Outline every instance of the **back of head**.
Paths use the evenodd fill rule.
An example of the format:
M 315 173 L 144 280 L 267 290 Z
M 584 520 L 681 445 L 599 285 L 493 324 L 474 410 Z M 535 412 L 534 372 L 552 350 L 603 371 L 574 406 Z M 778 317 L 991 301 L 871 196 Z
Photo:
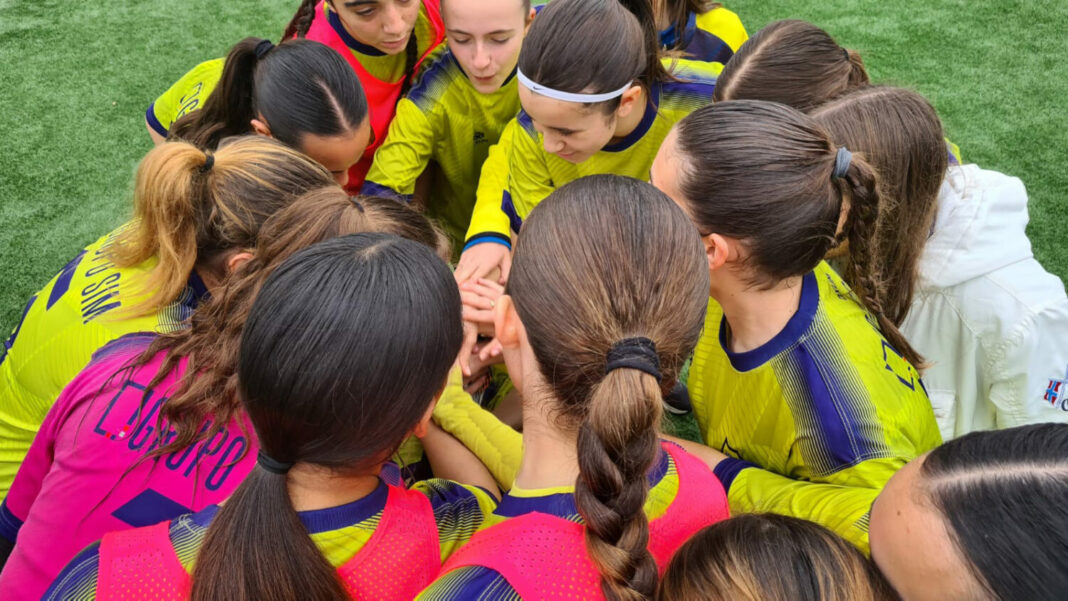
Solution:
M 1005 601 L 1019 599 L 1060 599 L 1068 589 L 1068 573 L 1065 569 L 1065 559 L 1068 555 L 1068 511 L 1068 424 L 1049 423 L 1018 427 L 1006 430 L 975 432 L 946 443 L 927 454 L 920 468 L 921 484 L 928 500 L 943 516 L 951 538 L 969 566 L 979 589 L 985 591 L 984 598 Z
M 168 142 L 151 149 L 137 169 L 134 192 L 134 220 L 113 247 L 112 258 L 119 267 L 138 265 L 155 256 L 158 260 L 143 288 L 145 299 L 131 311 L 141 314 L 149 314 L 174 301 L 185 286 L 195 265 L 212 270 L 212 262 L 230 250 L 255 248 L 261 225 L 270 217 L 287 206 L 303 193 L 332 183 L 332 176 L 324 168 L 301 153 L 266 137 L 250 136 L 229 140 L 214 152 L 206 152 L 186 142 Z
M 936 211 L 938 194 L 948 165 L 948 158 L 942 126 L 937 114 L 929 102 L 917 93 L 901 88 L 876 86 L 853 91 L 816 109 L 810 113 L 838 144 L 862 155 L 880 174 L 880 202 L 876 244 L 880 251 L 876 259 L 880 264 L 887 291 L 884 307 L 891 321 L 898 325 L 902 323 L 910 307 L 918 273 L 918 263 Z M 846 268 L 847 280 L 851 270 Z
M 823 30 L 807 22 L 795 20 L 785 20 L 772 23 L 749 38 L 730 59 L 719 76 L 713 98 L 715 102 L 729 100 L 763 100 L 785 104 L 803 111 L 807 111 L 845 92 L 868 85 L 869 78 L 859 54 L 841 47 Z
M 806 520 L 774 514 L 750 514 L 737 516 L 708 527 L 696 534 L 675 553 L 660 585 L 658 598 L 662 601 L 888 601 L 894 597 L 889 587 L 866 558 L 848 542 L 824 527 Z
M 358 78 L 353 70 L 339 54 L 324 44 L 307 40 L 288 40 L 273 48 L 268 40 L 247 38 L 232 48 L 226 59 L 220 82 L 201 109 L 188 114 L 173 125 L 168 137 L 186 140 L 204 148 L 215 148 L 223 138 L 252 132 L 252 119 L 260 119 L 269 125 L 271 136 L 288 145 L 298 148 L 306 134 L 328 137 L 341 135 L 356 129 L 368 117 L 368 103 Z
M 602 574 L 604 591 L 610 600 L 651 598 L 657 579 L 657 569 L 646 547 L 649 526 L 642 510 L 648 487 L 646 473 L 658 454 L 657 432 L 663 395 L 673 387 L 681 367 L 699 337 L 708 298 L 708 269 L 699 238 L 684 213 L 668 198 L 648 184 L 617 176 L 596 176 L 579 179 L 556 190 L 532 212 L 516 245 L 513 269 L 507 286 L 545 380 L 558 404 L 553 408 L 561 429 L 578 432 L 579 475 L 575 498 L 586 525 L 587 550 Z M 620 357 L 631 361 L 626 367 L 608 366 Z
M 237 362 L 240 339 L 254 300 L 263 283 L 277 267 L 294 254 L 314 244 L 350 234 L 376 232 L 399 236 L 426 246 L 444 261 L 450 258 L 449 241 L 422 214 L 393 200 L 376 197 L 351 197 L 338 187 L 332 185 L 308 192 L 267 221 L 262 228 L 253 258 L 238 269 L 212 297 L 193 314 L 189 328 L 159 336 L 143 355 L 142 362 L 150 361 L 161 351 L 167 351 L 167 357 L 149 387 L 157 385 L 183 357 L 190 357 L 200 369 L 187 371 L 161 411 L 161 419 L 165 418 L 176 433 L 171 441 L 153 453 L 163 455 L 183 449 L 198 440 L 209 440 L 239 412 Z M 208 430 L 201 429 L 204 421 L 210 414 L 213 423 Z
M 292 255 L 267 278 L 251 310 L 241 340 L 239 366 L 242 399 L 256 432 L 262 455 L 285 464 L 307 464 L 345 476 L 372 476 L 428 411 L 458 353 L 462 337 L 460 297 L 448 266 L 425 245 L 386 234 L 356 234 L 321 242 Z M 250 474 L 213 521 L 198 557 L 191 598 L 195 601 L 214 599 L 248 600 L 272 598 L 347 599 L 336 572 L 309 537 L 290 500 L 284 470 L 267 471 L 262 465 Z M 397 377 L 401 373 L 418 374 L 412 377 Z
M 854 288 L 867 309 L 877 318 L 882 335 L 917 368 L 924 362 L 885 314 L 883 303 L 885 293 L 874 240 L 879 208 L 878 179 L 874 168 L 860 156 L 854 156 L 836 144 L 811 117 L 782 104 L 763 101 L 743 100 L 717 103 L 698 109 L 677 124 L 675 143 L 680 164 L 678 187 L 702 236 L 714 233 L 740 241 L 746 250 L 745 275 L 753 287 L 770 288 L 789 278 L 801 276 L 813 270 L 840 238 L 849 239 Z M 848 206 L 848 217 L 840 233 L 839 224 Z
M 659 58 L 659 39 L 649 0 L 554 0 L 545 7 L 531 25 L 519 57 L 518 68 L 527 77 L 542 86 L 563 92 L 597 94 L 615 91 L 633 82 L 643 84 L 647 89 L 658 82 L 668 80 L 668 75 Z M 617 98 L 597 105 L 607 114 L 616 109 L 621 101 Z

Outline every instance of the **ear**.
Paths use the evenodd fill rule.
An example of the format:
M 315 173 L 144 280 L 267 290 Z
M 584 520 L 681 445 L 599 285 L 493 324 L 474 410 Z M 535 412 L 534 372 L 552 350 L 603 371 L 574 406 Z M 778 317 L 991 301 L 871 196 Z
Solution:
M 728 240 L 724 237 L 718 234 L 713 233 L 702 237 L 703 242 L 708 260 L 710 270 L 714 271 L 722 267 L 728 261 L 731 249 Z
M 509 295 L 502 295 L 497 299 L 494 311 L 494 322 L 496 338 L 503 348 L 519 348 L 520 338 L 519 330 L 522 324 Z
M 272 137 L 269 126 L 266 121 L 261 118 L 255 118 L 250 121 L 253 130 L 256 134 L 265 136 Z
M 232 254 L 226 259 L 225 268 L 228 275 L 234 272 L 242 265 L 253 259 L 254 257 L 253 253 L 246 251 L 239 251 Z
M 621 97 L 619 106 L 616 112 L 618 118 L 623 118 L 627 116 L 638 106 L 638 101 L 645 97 L 643 89 L 640 85 L 635 84 L 628 89 Z
M 441 396 L 444 388 L 441 389 L 443 390 L 436 395 L 419 421 L 412 429 L 411 435 L 420 438 L 425 437 L 429 430 L 429 426 L 432 419 L 433 413 L 437 403 Z
M 529 28 L 533 21 L 537 13 L 536 9 L 532 7 L 530 10 L 528 15 L 526 19 L 526 25 L 524 29 L 524 36 L 529 30 Z

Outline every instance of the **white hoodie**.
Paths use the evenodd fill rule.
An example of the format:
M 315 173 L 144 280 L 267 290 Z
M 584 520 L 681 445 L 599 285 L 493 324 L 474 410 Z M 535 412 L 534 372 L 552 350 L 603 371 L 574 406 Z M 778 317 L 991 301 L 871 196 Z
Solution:
M 901 331 L 931 365 L 923 377 L 944 440 L 973 431 L 1052 421 L 1068 422 L 1068 301 L 1063 283 L 1035 261 L 1025 230 L 1028 220 L 1026 189 L 1019 179 L 973 165 L 951 166 L 941 190 L 934 229 L 921 257 L 916 296 Z

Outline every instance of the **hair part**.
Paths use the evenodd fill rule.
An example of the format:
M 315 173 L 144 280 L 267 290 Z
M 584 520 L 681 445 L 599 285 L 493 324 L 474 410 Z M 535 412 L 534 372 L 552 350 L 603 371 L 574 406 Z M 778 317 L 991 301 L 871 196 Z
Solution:
M 698 340 L 708 300 L 709 276 L 701 243 L 687 217 L 670 199 L 648 184 L 618 176 L 599 175 L 581 179 L 558 188 L 530 214 L 516 247 L 512 272 L 507 286 L 544 378 L 557 402 L 553 410 L 561 428 L 578 432 L 579 476 L 576 485 L 576 504 L 584 520 L 587 550 L 602 576 L 602 587 L 609 600 L 651 598 L 656 588 L 657 568 L 647 548 L 649 523 L 643 509 L 648 489 L 647 472 L 659 454 L 658 433 L 663 397 L 675 384 L 681 367 Z M 621 340 L 642 336 L 655 342 L 663 381 L 635 368 L 619 368 L 605 374 L 609 351 Z
M 935 216 L 939 192 L 949 163 L 942 125 L 935 110 L 927 100 L 915 92 L 900 88 L 877 86 L 856 90 L 811 112 L 817 122 L 827 130 L 836 143 L 862 155 L 879 172 L 880 194 L 875 244 L 879 251 L 873 260 L 878 263 L 885 283 L 886 297 L 883 304 L 888 317 L 897 327 L 902 324 L 911 306 L 919 273 L 919 262 Z M 843 274 L 853 276 L 848 265 Z
M 763 101 L 745 100 L 722 102 L 700 108 L 676 125 L 676 145 L 680 160 L 679 188 L 702 235 L 715 233 L 742 241 L 746 254 L 744 261 L 750 285 L 767 290 L 784 280 L 811 272 L 840 238 L 850 241 L 850 281 L 863 305 L 873 314 L 886 340 L 914 366 L 921 369 L 923 360 L 887 316 L 884 308 L 885 283 L 876 258 L 880 254 L 875 237 L 880 199 L 876 172 L 863 157 L 855 154 L 844 177 L 834 177 L 838 147 L 811 117 L 785 105 Z M 849 217 L 841 233 L 836 230 L 845 206 Z
M 414 428 L 442 388 L 462 342 L 461 299 L 449 267 L 424 245 L 386 233 L 348 235 L 312 245 L 288 258 L 267 278 L 251 309 L 241 340 L 238 369 L 241 396 L 263 453 L 281 462 L 308 464 L 348 476 L 373 474 Z M 289 498 L 286 476 L 255 468 L 214 518 L 198 555 L 192 583 L 191 601 L 285 599 L 338 600 L 349 599 L 337 573 L 309 536 Z M 403 369 L 421 375 L 415 378 L 395 377 Z
M 890 587 L 868 559 L 849 543 L 825 527 L 803 519 L 774 514 L 740 515 L 705 528 L 693 536 L 674 555 L 660 584 L 658 598 L 662 601 L 889 601 L 896 598 Z
M 923 459 L 919 470 L 921 486 L 927 501 L 942 515 L 950 536 L 972 573 L 978 588 L 992 599 L 1007 601 L 1017 599 L 1053 599 L 1061 597 L 1068 588 L 1068 573 L 1063 569 L 1068 547 L 1064 534 L 1068 529 L 1068 457 L 1068 424 L 1046 423 L 995 431 L 974 432 L 947 442 L 933 450 Z
M 781 20 L 773 23 L 760 30 L 745 42 L 727 63 L 718 78 L 713 97 L 714 102 L 730 100 L 762 100 L 784 104 L 806 112 L 842 94 L 869 84 L 869 78 L 860 55 L 854 51 L 839 46 L 827 32 L 812 24 L 797 20 Z

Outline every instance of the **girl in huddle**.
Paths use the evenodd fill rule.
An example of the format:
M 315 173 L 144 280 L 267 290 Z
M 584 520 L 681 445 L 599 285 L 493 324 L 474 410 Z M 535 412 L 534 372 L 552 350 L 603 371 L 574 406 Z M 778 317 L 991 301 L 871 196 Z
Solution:
M 693 537 L 675 553 L 660 585 L 658 599 L 662 601 L 893 601 L 896 597 L 870 561 L 845 540 L 823 527 L 807 520 L 773 514 L 749 514 L 735 517 L 704 529 Z
M 345 58 L 359 79 L 369 102 L 372 140 L 361 161 L 350 171 L 350 189 L 360 189 L 371 166 L 374 154 L 386 139 L 389 126 L 396 113 L 398 102 L 410 88 L 414 73 L 419 73 L 424 63 L 446 37 L 438 0 L 303 0 L 283 35 L 284 39 L 299 37 L 324 43 Z
M 477 528 L 494 497 L 480 489 L 437 479 L 411 489 L 384 481 L 379 472 L 406 436 L 426 434 L 434 405 L 461 343 L 460 298 L 449 267 L 424 245 L 387 234 L 356 234 L 322 242 L 290 256 L 266 279 L 252 306 L 239 345 L 237 389 L 259 443 L 257 465 L 226 503 L 146 528 L 108 534 L 72 562 L 45 596 L 51 599 L 120 599 L 166 598 L 198 601 L 280 599 L 339 600 L 348 599 L 409 600 L 436 575 L 441 563 L 465 533 Z M 438 472 L 475 475 L 485 471 L 472 454 L 451 453 Z M 420 377 L 396 377 L 407 369 Z
M 534 21 L 520 54 L 517 75 L 522 111 L 502 135 L 502 144 L 508 143 L 507 183 L 501 198 L 480 195 L 458 271 L 458 280 L 483 277 L 500 267 L 502 280 L 508 276 L 509 248 L 481 236 L 493 234 L 507 235 L 507 229 L 518 233 L 527 214 L 556 187 L 591 174 L 619 174 L 646 180 L 654 154 L 673 124 L 693 110 L 710 102 L 716 80 L 687 60 L 661 62 L 659 41 L 649 0 L 552 0 Z M 509 224 L 503 233 L 500 226 L 506 215 Z
M 1026 190 L 1018 179 L 972 165 L 947 165 L 942 126 L 932 106 L 920 95 L 900 88 L 876 87 L 853 92 L 811 113 L 837 143 L 863 153 L 881 175 L 882 190 L 877 243 L 888 294 L 883 306 L 913 346 L 934 362 L 923 378 L 945 440 L 976 430 L 996 429 L 1031 423 L 1068 420 L 1068 384 L 1060 396 L 1054 384 L 1068 379 L 1068 301 L 1062 281 L 1045 271 L 1034 258 L 1025 231 L 1028 219 Z
M 254 133 L 272 137 L 304 153 L 324 166 L 342 187 L 348 182 L 350 169 L 360 159 L 369 143 L 371 134 L 367 100 L 357 77 L 338 54 L 323 44 L 302 40 L 289 40 L 276 47 L 267 40 L 248 38 L 233 47 L 226 59 L 208 61 L 194 68 L 152 104 L 146 114 L 150 133 L 159 144 L 167 137 L 184 140 L 206 149 L 215 149 L 225 137 Z
M 704 454 L 729 493 L 732 510 L 740 513 L 773 512 L 809 519 L 827 527 L 863 549 L 867 544 L 867 512 L 879 489 L 896 470 L 941 441 L 917 368 L 923 361 L 884 313 L 884 293 L 873 247 L 879 200 L 874 169 L 860 157 L 835 144 L 809 117 L 781 104 L 749 100 L 718 103 L 702 109 L 682 121 L 665 142 L 652 169 L 653 182 L 689 214 L 702 237 L 711 276 L 711 301 L 702 338 L 697 346 L 688 382 L 695 415 L 708 451 Z M 853 290 L 822 259 L 838 238 L 849 239 Z
M 655 591 L 659 570 L 688 536 L 728 514 L 722 488 L 708 467 L 676 445 L 658 440 L 662 395 L 669 391 L 700 333 L 708 287 L 706 260 L 691 224 L 672 202 L 647 184 L 613 175 L 584 178 L 558 189 L 533 212 L 518 243 L 506 294 L 497 302 L 497 333 L 509 371 L 523 398 L 523 455 L 514 485 L 477 535 L 446 563 L 438 580 L 420 595 L 419 599 L 651 599 Z
M 225 144 L 216 152 L 205 152 L 187 143 L 168 143 L 151 150 L 139 165 L 134 188 L 134 219 L 84 249 L 44 288 L 30 299 L 20 324 L 0 352 L 0 493 L 5 495 L 42 422 L 64 386 L 88 363 L 94 351 L 112 340 L 132 332 L 172 331 L 179 328 L 204 296 L 219 286 L 256 241 L 263 222 L 303 193 L 333 183 L 328 173 L 318 164 L 297 151 L 264 137 L 247 137 Z
M 250 308 L 262 282 L 289 256 L 313 243 L 347 234 L 372 231 L 392 233 L 420 242 L 447 258 L 448 248 L 424 216 L 389 199 L 368 198 L 353 200 L 335 185 L 309 192 L 264 224 L 256 247 L 214 297 L 193 314 L 189 328 L 158 336 L 133 333 L 104 347 L 62 393 L 38 433 L 6 499 L 2 536 L 17 545 L 0 576 L 0 598 L 38 598 L 73 555 L 108 532 L 149 525 L 223 501 L 237 487 L 254 465 L 258 441 L 248 436 L 249 424 L 237 398 L 237 346 Z
M 415 199 L 444 226 L 458 249 L 470 224 L 481 170 L 491 147 L 497 143 L 505 126 L 520 111 L 515 70 L 525 34 L 535 14 L 529 0 L 450 0 L 442 3 L 442 15 L 448 35 L 448 49 L 428 65 L 406 97 L 400 100 L 386 140 L 377 152 L 363 189 L 364 193 L 413 198 L 416 181 L 432 161 L 436 163 L 429 198 Z
M 1068 460 L 1068 424 L 1038 424 L 997 431 L 974 432 L 942 445 L 899 471 L 888 483 L 871 510 L 872 558 L 903 601 L 932 601 L 952 599 L 1002 601 L 1064 598 L 1068 585 L 1068 542 L 1063 535 L 1068 527 Z
M 684 58 L 704 62 L 726 65 L 733 55 L 748 40 L 747 32 L 736 14 L 724 7 L 722 3 L 708 0 L 651 0 L 661 46 L 664 50 L 680 52 Z

